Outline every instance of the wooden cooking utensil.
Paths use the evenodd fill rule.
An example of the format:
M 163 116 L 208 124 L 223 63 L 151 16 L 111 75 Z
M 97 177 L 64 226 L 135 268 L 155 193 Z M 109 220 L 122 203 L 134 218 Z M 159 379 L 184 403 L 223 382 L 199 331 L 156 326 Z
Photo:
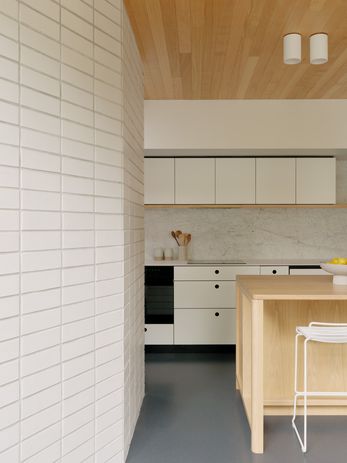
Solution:
M 171 231 L 171 235 L 175 240 L 178 245 L 179 247 L 180 245 L 177 239 L 176 235 L 174 231 Z

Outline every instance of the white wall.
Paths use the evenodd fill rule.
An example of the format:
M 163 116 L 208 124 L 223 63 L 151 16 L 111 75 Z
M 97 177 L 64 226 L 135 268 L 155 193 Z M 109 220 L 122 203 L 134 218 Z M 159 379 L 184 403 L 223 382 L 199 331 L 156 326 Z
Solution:
M 313 149 L 345 149 L 347 145 L 347 132 L 345 128 L 347 117 L 347 100 L 184 100 L 146 100 L 145 105 L 145 149 Z
M 0 317 L 0 461 L 8 463 L 89 462 L 123 462 L 143 395 L 143 367 L 142 338 L 139 332 L 142 276 L 140 269 L 143 252 L 141 213 L 142 189 L 141 121 L 136 124 L 136 160 L 131 168 L 127 165 L 133 130 L 127 128 L 127 106 L 131 96 L 125 75 L 133 59 L 139 88 L 135 98 L 141 120 L 141 69 L 121 0 L 73 0 L 5 0 L 0 3 L 1 32 L 0 44 Z M 136 172 L 136 181 L 128 180 L 128 173 Z M 135 340 L 131 337 L 135 331 L 139 337 Z M 130 385 L 136 389 L 129 394 Z

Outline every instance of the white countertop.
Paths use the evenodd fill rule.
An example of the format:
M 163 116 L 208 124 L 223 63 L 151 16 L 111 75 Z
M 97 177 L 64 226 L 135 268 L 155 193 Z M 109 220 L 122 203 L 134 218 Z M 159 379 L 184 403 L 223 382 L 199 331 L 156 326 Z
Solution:
M 246 264 L 222 264 L 216 259 L 216 265 L 220 266 L 225 265 L 231 266 L 229 265 L 241 266 L 246 265 L 279 266 L 303 266 L 318 265 L 322 262 L 328 261 L 326 257 L 321 259 L 247 259 L 241 260 Z M 145 266 L 184 266 L 188 265 L 209 266 L 214 265 L 213 262 L 205 264 L 201 264 L 188 263 L 188 261 L 170 260 L 157 261 L 149 260 L 145 262 Z

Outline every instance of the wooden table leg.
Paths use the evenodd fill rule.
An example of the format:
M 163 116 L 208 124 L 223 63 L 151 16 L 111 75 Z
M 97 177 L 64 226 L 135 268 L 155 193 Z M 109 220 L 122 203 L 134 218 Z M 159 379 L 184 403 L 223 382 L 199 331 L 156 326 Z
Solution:
M 263 301 L 259 300 L 252 300 L 252 372 L 251 401 L 252 405 L 251 408 L 251 445 L 253 453 L 263 453 L 264 445 L 264 412 L 263 371 Z
M 240 388 L 238 381 L 238 379 L 240 376 L 240 349 L 241 351 L 240 344 L 241 341 L 240 336 L 240 329 L 241 297 L 240 290 L 238 286 L 238 283 L 236 283 L 236 370 L 235 368 L 236 376 L 236 390 L 239 390 Z

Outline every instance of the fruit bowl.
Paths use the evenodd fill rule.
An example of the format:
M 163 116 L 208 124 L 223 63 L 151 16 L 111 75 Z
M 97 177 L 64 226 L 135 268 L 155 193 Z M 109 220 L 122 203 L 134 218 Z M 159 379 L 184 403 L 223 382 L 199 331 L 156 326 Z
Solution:
M 342 264 L 322 263 L 321 262 L 320 267 L 327 272 L 333 274 L 333 284 L 338 285 L 347 285 L 347 265 Z

